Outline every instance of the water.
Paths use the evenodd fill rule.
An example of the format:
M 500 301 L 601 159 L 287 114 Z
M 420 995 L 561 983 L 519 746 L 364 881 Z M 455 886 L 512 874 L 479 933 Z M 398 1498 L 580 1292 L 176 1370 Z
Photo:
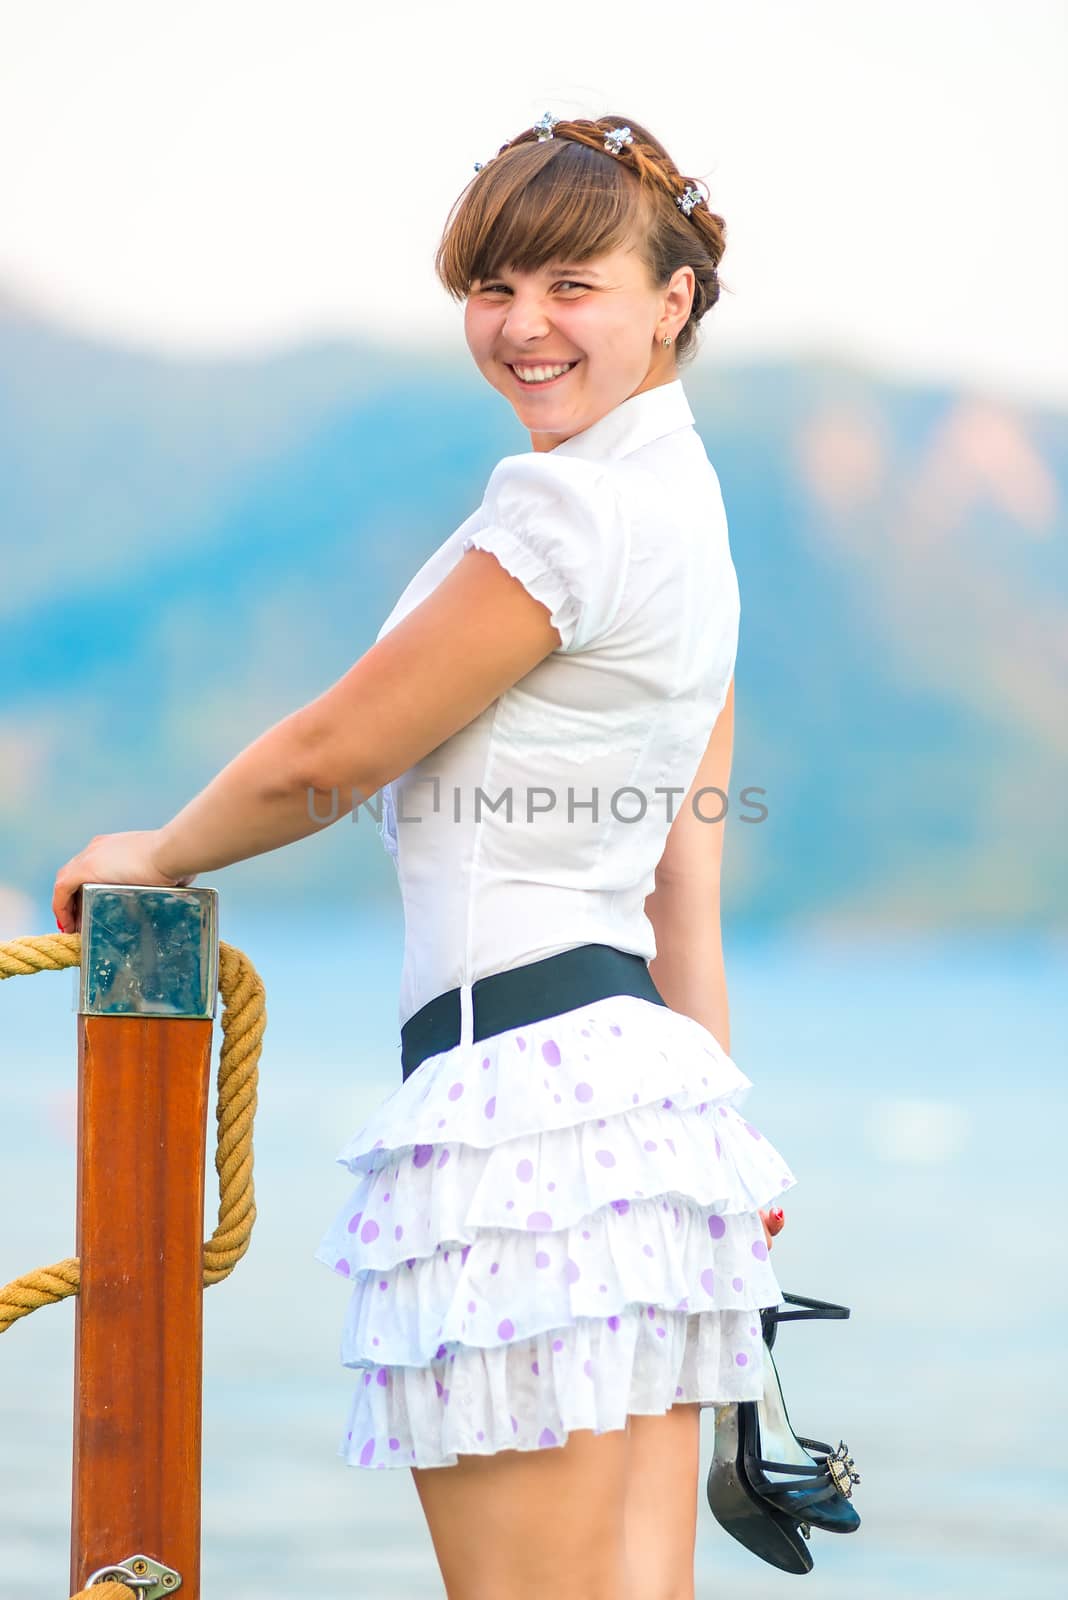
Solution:
M 886 940 L 837 944 L 806 939 L 728 940 L 734 1058 L 755 1084 L 745 1112 L 785 1154 L 799 1178 L 773 1258 L 783 1288 L 851 1305 L 852 1320 L 782 1326 L 775 1353 L 795 1431 L 849 1445 L 863 1480 L 854 1493 L 865 1524 L 848 1539 L 814 1533 L 808 1597 L 1051 1597 L 1064 1591 L 1064 1397 L 1059 1370 L 1066 1261 L 1058 1216 L 1068 1037 L 1066 949 L 1036 942 Z M 442 1600 L 443 1588 L 410 1473 L 353 1470 L 334 1454 L 354 1375 L 338 1366 L 337 1347 L 348 1287 L 311 1257 L 352 1179 L 333 1159 L 343 1140 L 400 1079 L 395 1006 L 402 930 L 392 913 L 228 917 L 223 896 L 224 938 L 246 950 L 266 981 L 268 1016 L 255 1135 L 257 1220 L 250 1251 L 229 1279 L 205 1292 L 204 1593 L 213 1600 L 288 1600 L 296 1592 L 345 1600 L 355 1591 L 405 1600 Z M 69 973 L 4 983 L 0 1002 L 0 1282 L 73 1253 L 75 1029 Z M 0 1547 L 4 1593 L 45 1600 L 67 1592 L 74 1309 L 69 1301 L 16 1324 L 0 1342 Z M 724 1535 L 708 1509 L 699 1483 L 697 1594 L 766 1600 L 791 1583 Z M 713 1413 L 702 1413 L 703 1474 L 711 1457 Z

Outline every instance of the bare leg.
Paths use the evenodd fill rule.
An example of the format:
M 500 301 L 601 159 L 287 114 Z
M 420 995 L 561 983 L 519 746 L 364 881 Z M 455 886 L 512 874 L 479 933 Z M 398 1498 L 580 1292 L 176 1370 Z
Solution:
M 565 1446 L 527 1451 L 506 1450 L 489 1456 L 460 1455 L 455 1466 L 411 1470 L 450 1600 L 599 1600 L 628 1600 L 623 1519 L 630 1439 L 625 1428 L 597 1434 L 588 1429 L 571 1431 Z

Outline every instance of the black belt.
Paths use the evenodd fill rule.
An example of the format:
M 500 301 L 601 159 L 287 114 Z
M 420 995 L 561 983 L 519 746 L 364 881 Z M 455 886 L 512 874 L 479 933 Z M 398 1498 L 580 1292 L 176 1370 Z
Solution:
M 476 1041 L 565 1012 L 601 999 L 627 993 L 663 1006 L 644 957 L 603 944 L 589 943 L 476 980 L 471 990 L 473 1037 Z M 458 1046 L 461 1032 L 460 990 L 458 986 L 431 999 L 406 1021 L 401 1028 L 403 1081 L 407 1079 L 427 1056 Z

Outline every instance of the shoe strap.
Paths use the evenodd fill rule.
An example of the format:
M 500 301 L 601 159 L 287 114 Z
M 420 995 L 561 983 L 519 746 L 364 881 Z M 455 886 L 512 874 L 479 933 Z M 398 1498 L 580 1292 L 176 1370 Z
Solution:
M 813 1319 L 848 1319 L 852 1309 L 841 1304 L 784 1292 L 782 1298 L 787 1303 L 808 1308 L 794 1311 L 783 1311 L 776 1307 L 763 1307 L 760 1312 L 764 1341 L 769 1350 L 773 1347 L 778 1323 L 792 1320 Z

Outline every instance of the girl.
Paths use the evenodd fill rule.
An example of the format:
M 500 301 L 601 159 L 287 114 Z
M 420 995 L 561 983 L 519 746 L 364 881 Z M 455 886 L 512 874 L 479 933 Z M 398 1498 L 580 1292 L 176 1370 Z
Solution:
M 477 509 L 417 571 L 368 651 L 337 683 L 252 743 L 163 829 L 98 837 L 57 874 L 54 905 L 60 927 L 76 928 L 83 881 L 176 884 L 305 836 L 320 826 L 310 794 L 383 795 L 383 839 L 396 861 L 407 929 L 399 1006 L 403 1081 L 339 1153 L 357 1183 L 316 1253 L 352 1285 L 341 1356 L 358 1374 L 340 1453 L 355 1467 L 411 1469 L 450 1600 L 680 1600 L 693 1594 L 700 1407 L 762 1396 L 761 1309 L 782 1299 L 767 1254 L 781 1215 L 766 1208 L 796 1181 L 781 1157 L 735 1107 L 751 1083 L 732 1062 L 718 901 L 731 756 L 739 600 L 718 479 L 697 433 L 678 370 L 694 353 L 698 324 L 717 299 L 725 225 L 648 130 L 617 117 L 562 122 L 547 115 L 479 169 L 450 214 L 435 264 L 446 290 L 465 303 L 465 337 L 476 365 L 529 431 L 532 449 L 500 461 Z

